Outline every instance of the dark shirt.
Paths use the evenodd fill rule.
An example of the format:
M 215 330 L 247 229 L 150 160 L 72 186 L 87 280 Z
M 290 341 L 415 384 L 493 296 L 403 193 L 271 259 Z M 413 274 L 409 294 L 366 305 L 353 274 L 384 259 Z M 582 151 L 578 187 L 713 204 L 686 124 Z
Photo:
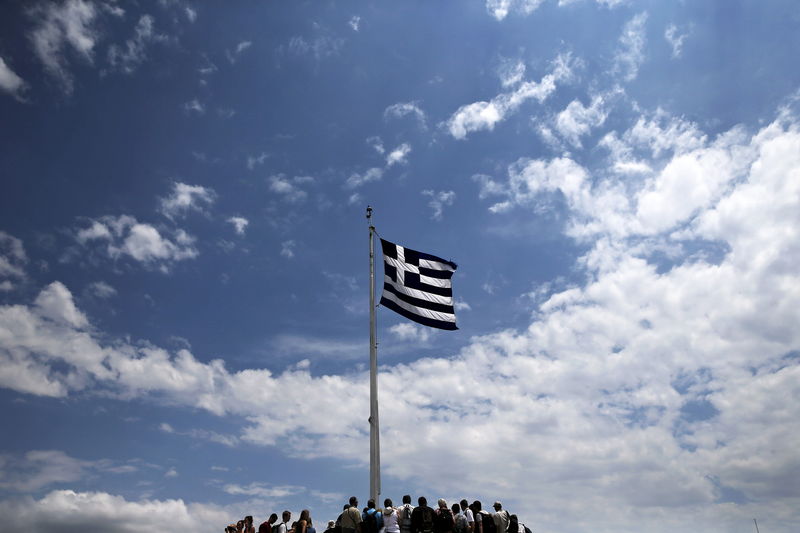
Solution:
M 414 508 L 411 515 L 411 533 L 420 533 L 424 531 L 423 524 L 423 514 L 430 513 L 431 529 L 433 525 L 432 523 L 435 519 L 435 514 L 432 508 L 426 505 L 424 506 L 419 506 Z
M 260 525 L 258 529 L 258 533 L 271 533 L 272 529 L 271 525 L 267 520 Z

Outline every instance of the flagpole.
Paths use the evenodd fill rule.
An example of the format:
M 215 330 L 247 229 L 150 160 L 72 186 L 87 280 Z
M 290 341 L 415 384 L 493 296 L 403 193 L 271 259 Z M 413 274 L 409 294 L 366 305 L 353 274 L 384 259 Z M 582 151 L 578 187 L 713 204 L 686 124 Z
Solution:
M 370 497 L 378 504 L 378 497 L 381 491 L 380 486 L 380 453 L 377 378 L 377 350 L 376 327 L 375 281 L 374 258 L 374 238 L 375 228 L 372 224 L 372 208 L 368 205 L 366 213 L 369 226 L 370 283 L 370 416 L 369 420 L 370 424 Z

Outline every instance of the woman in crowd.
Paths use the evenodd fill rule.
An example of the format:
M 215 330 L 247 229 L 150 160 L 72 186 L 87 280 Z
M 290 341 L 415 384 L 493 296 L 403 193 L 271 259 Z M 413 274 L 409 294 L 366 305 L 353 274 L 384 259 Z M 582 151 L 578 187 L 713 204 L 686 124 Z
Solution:
M 384 502 L 383 517 L 384 528 L 382 533 L 400 533 L 399 522 L 399 514 L 397 509 L 393 508 L 393 501 L 387 497 Z
M 300 517 L 295 524 L 294 529 L 294 533 L 316 533 L 315 527 L 313 528 L 309 510 L 305 509 L 301 511 Z

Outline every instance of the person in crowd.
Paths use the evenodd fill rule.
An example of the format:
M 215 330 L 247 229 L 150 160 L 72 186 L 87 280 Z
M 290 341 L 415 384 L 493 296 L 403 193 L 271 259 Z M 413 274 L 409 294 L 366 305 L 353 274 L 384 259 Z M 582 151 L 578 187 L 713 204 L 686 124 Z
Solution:
M 345 503 L 347 504 L 344 504 L 342 513 L 338 516 L 335 522 L 335 526 L 334 526 L 336 533 L 341 533 L 341 522 L 344 515 L 344 514 L 350 506 L 349 503 Z
M 475 527 L 474 516 L 471 509 L 470 510 L 468 502 L 465 498 L 460 501 L 460 509 L 462 513 L 465 518 L 467 524 L 467 528 L 466 533 L 475 533 Z
M 225 533 L 236 533 L 236 526 L 235 524 L 231 524 L 225 527 Z
M 441 498 L 437 502 L 438 507 L 436 510 L 436 516 L 434 526 L 434 533 L 452 533 L 453 531 L 455 522 L 454 517 L 451 511 L 448 507 L 445 499 Z
M 342 533 L 361 533 L 361 529 L 362 515 L 358 508 L 358 499 L 353 495 L 349 500 L 349 507 L 344 511 L 340 522 Z
M 323 532 L 326 533 L 335 533 L 336 521 L 332 520 L 329 520 L 327 524 L 327 529 Z
M 384 528 L 383 533 L 400 533 L 399 520 L 399 511 L 393 507 L 392 499 L 386 498 L 384 502 L 383 515 Z
M 475 526 L 476 524 L 475 533 L 495 533 L 495 526 L 493 516 L 489 513 L 483 510 L 482 509 L 482 504 L 479 500 L 475 500 L 472 505 L 472 509 L 475 519 Z
M 243 520 L 239 520 L 236 524 L 236 529 L 237 533 L 243 533 L 244 529 L 244 522 Z
M 274 529 L 274 533 L 289 533 L 290 529 L 289 526 L 289 522 L 291 519 L 291 513 L 288 509 L 282 512 L 282 521 Z
M 468 530 L 467 520 L 460 507 L 459 503 L 454 503 L 451 508 L 452 513 L 454 517 L 455 523 L 453 529 L 454 533 L 468 533 L 467 528 Z
M 418 497 L 418 506 L 412 511 L 411 522 L 411 533 L 433 533 L 434 529 L 434 523 L 435 515 L 434 510 L 427 505 L 427 499 L 423 496 Z
M 524 524 L 519 523 L 518 518 L 516 514 L 511 514 L 509 518 L 509 522 L 508 533 L 525 533 L 524 528 Z
M 362 533 L 379 533 L 384 527 L 383 517 L 381 513 L 377 511 L 375 502 L 373 499 L 369 499 L 362 516 Z
M 400 533 L 411 533 L 411 518 L 414 508 L 411 504 L 411 495 L 404 495 L 402 499 L 403 505 L 398 510 L 399 519 L 398 524 L 400 529 Z
M 312 520 L 310 516 L 310 511 L 307 509 L 302 509 L 300 516 L 294 527 L 294 533 L 310 533 L 309 528 L 313 528 Z
M 244 521 L 244 527 L 243 529 L 244 533 L 255 533 L 255 528 L 253 524 L 253 518 L 250 514 L 244 518 L 243 523 Z
M 510 518 L 508 511 L 504 510 L 500 501 L 495 501 L 493 505 L 495 512 L 493 515 L 493 517 L 496 529 L 496 533 L 507 533 L 509 524 Z
M 278 517 L 276 513 L 272 513 L 267 520 L 260 525 L 258 529 L 258 533 L 272 533 L 272 525 L 277 521 Z

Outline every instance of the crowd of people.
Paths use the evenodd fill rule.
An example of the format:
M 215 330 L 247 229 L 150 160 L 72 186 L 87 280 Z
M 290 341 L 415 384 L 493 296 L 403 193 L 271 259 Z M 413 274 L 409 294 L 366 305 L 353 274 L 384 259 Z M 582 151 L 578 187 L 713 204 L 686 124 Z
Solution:
M 329 520 L 324 533 L 532 533 L 531 529 L 519 521 L 517 516 L 503 509 L 501 502 L 495 501 L 493 505 L 494 513 L 484 510 L 480 501 L 476 500 L 470 504 L 465 498 L 449 507 L 445 499 L 438 499 L 436 510 L 429 506 L 425 497 L 420 495 L 416 507 L 411 504 L 411 495 L 404 495 L 401 506 L 395 507 L 391 499 L 385 498 L 383 508 L 377 508 L 374 500 L 370 499 L 362 510 L 356 497 L 351 497 L 336 520 Z M 309 509 L 303 509 L 297 521 L 292 522 L 292 512 L 283 510 L 280 523 L 275 512 L 256 529 L 251 515 L 235 523 L 225 527 L 225 533 L 316 533 Z

